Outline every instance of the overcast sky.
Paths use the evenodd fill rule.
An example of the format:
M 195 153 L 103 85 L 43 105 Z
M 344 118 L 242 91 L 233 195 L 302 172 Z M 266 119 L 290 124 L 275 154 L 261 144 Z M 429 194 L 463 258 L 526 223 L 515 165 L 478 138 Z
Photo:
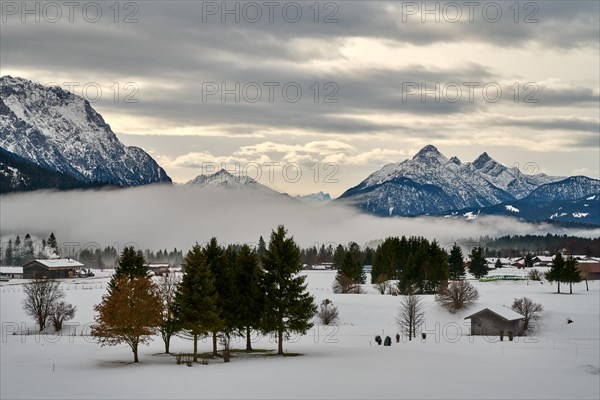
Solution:
M 222 2 L 179 1 L 123 2 L 116 8 L 113 2 L 29 3 L 26 10 L 20 2 L 2 2 L 0 73 L 68 87 L 73 81 L 72 91 L 89 99 L 125 144 L 140 146 L 152 155 L 176 182 L 185 182 L 215 163 L 225 163 L 233 173 L 237 162 L 246 166 L 247 175 L 257 176 L 257 164 L 262 170 L 260 182 L 292 194 L 326 191 L 336 196 L 388 162 L 403 161 L 427 144 L 435 144 L 443 153 L 469 162 L 484 151 L 505 165 L 536 166 L 527 170 L 557 175 L 582 174 L 597 178 L 600 174 L 599 5 L 598 1 L 567 1 L 505 2 L 428 2 L 337 1 L 333 2 L 228 2 L 225 10 Z M 272 162 L 288 165 L 286 182 L 278 168 L 271 183 L 268 171 Z M 297 165 L 302 169 L 302 179 L 296 181 Z

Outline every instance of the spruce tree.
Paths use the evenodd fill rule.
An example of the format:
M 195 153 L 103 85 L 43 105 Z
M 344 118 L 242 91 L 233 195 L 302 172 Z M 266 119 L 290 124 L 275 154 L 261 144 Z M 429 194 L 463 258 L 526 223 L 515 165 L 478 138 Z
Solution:
M 258 258 L 259 256 L 259 262 L 264 255 L 266 251 L 266 244 L 262 236 L 260 236 L 258 243 L 257 252 Z
M 569 256 L 566 261 L 562 273 L 562 282 L 569 283 L 570 294 L 572 294 L 572 284 L 581 282 L 582 278 L 581 273 L 577 267 L 575 261 L 572 256 Z
M 179 325 L 193 337 L 194 345 L 193 360 L 197 362 L 198 346 L 198 337 L 220 329 L 222 322 L 219 315 L 218 304 L 218 295 L 215 286 L 214 278 L 201 247 L 197 243 L 187 254 L 184 260 L 184 273 L 175 296 L 174 309 L 174 315 Z
M 22 264 L 22 255 L 23 255 L 22 251 L 21 240 L 19 235 L 17 235 L 14 242 L 13 247 L 13 255 L 14 263 L 17 264 Z
M 52 232 L 49 237 L 47 241 L 47 245 L 52 253 L 58 256 L 59 255 L 59 251 L 57 241 L 55 236 L 53 232 Z
M 32 239 L 30 235 L 26 234 L 24 241 L 24 243 L 23 262 L 28 262 L 34 260 L 35 256 L 34 251 L 34 247 Z
M 248 246 L 244 244 L 238 252 L 234 261 L 234 279 L 236 291 L 235 295 L 237 308 L 237 325 L 244 331 L 246 338 L 246 352 L 252 352 L 251 339 L 251 330 L 260 328 L 260 323 L 264 307 L 264 293 L 261 286 L 262 278 L 262 271 L 259 265 L 259 261 L 257 253 Z
M 357 243 L 351 243 L 347 252 L 345 251 L 337 269 L 338 273 L 336 278 L 340 278 L 344 277 L 349 279 L 352 284 L 364 284 L 366 280 L 366 274 L 364 271 L 360 258 L 360 252 Z
M 6 250 L 5 255 L 5 261 L 6 265 L 10 266 L 13 265 L 14 262 L 13 249 L 12 239 L 9 239 Z
M 139 278 L 143 278 L 148 275 L 148 271 L 142 251 L 138 250 L 136 251 L 134 247 L 130 246 L 123 249 L 114 273 L 109 283 L 109 291 L 115 287 L 115 282 L 122 277 L 126 277 L 130 279 Z
M 550 282 L 557 282 L 558 288 L 558 293 L 560 293 L 560 284 L 563 279 L 563 271 L 565 267 L 565 261 L 561 253 L 557 252 L 552 261 L 552 265 L 550 270 L 546 274 L 546 279 Z
M 525 257 L 524 262 L 526 268 L 533 268 L 534 266 L 533 256 L 532 254 L 528 252 Z
M 503 265 L 501 261 L 499 260 L 501 259 L 497 259 L 495 263 L 495 269 L 503 268 L 502 267 Z
M 465 274 L 465 270 L 462 250 L 460 246 L 455 243 L 452 248 L 449 255 L 448 259 L 449 269 L 449 275 L 450 279 L 454 280 L 458 280 L 464 278 Z
M 310 321 L 316 312 L 316 306 L 313 298 L 306 290 L 305 276 L 298 275 L 301 270 L 300 253 L 299 249 L 292 237 L 286 238 L 287 232 L 283 226 L 279 226 L 276 230 L 272 231 L 268 248 L 263 258 L 263 266 L 264 270 L 263 283 L 265 294 L 265 311 L 263 327 L 264 332 L 277 332 L 278 338 L 278 354 L 283 355 L 283 343 L 284 337 L 288 337 L 291 332 L 305 334 L 313 325 Z
M 217 338 L 219 330 L 223 330 L 227 333 L 233 329 L 235 324 L 233 320 L 235 311 L 233 308 L 235 306 L 234 301 L 234 289 L 232 283 L 232 277 L 229 260 L 223 247 L 218 244 L 217 240 L 214 236 L 203 249 L 203 253 L 207 264 L 211 271 L 214 279 L 216 292 L 218 296 L 217 303 L 220 319 L 222 324 L 212 331 L 213 347 L 213 356 L 217 356 Z
M 483 255 L 483 249 L 480 247 L 474 247 L 470 255 L 470 265 L 469 270 L 472 275 L 478 279 L 488 274 L 487 262 Z

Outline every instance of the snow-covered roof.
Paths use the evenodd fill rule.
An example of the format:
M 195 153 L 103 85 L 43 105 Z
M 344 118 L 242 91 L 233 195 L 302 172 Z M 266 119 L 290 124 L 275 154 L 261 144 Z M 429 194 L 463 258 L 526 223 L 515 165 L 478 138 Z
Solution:
M 23 272 L 23 268 L 18 266 L 0 266 L 0 273 L 5 274 L 22 274 Z
M 475 313 L 464 318 L 469 319 L 476 315 L 477 315 L 486 310 L 488 310 L 497 315 L 509 321 L 517 320 L 525 318 L 524 316 L 506 307 L 498 306 L 489 306 Z
M 72 259 L 62 259 L 48 259 L 34 260 L 37 262 L 49 268 L 55 268 L 76 267 L 82 267 L 85 265 L 79 262 Z

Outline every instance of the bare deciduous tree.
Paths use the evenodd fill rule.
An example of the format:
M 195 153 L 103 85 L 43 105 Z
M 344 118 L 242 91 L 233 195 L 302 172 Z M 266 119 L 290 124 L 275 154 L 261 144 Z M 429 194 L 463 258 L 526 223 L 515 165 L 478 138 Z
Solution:
M 526 332 L 530 330 L 534 327 L 532 323 L 536 321 L 540 318 L 539 313 L 543 311 L 543 307 L 540 303 L 535 303 L 530 299 L 526 297 L 518 299 L 515 298 L 512 305 L 512 309 L 525 317 L 524 320 L 523 331 Z
M 403 296 L 400 302 L 400 309 L 396 321 L 400 330 L 408 335 L 409 340 L 416 336 L 417 328 L 421 326 L 424 321 L 424 315 L 422 301 L 420 296 L 413 294 L 409 294 Z
M 63 323 L 74 318 L 76 310 L 76 307 L 71 304 L 67 303 L 63 301 L 55 302 L 51 308 L 49 317 L 54 327 L 56 332 L 60 332 L 62 329 Z
M 387 275 L 385 274 L 382 274 L 378 275 L 373 286 L 379 293 L 383 295 L 389 292 L 392 286 L 388 280 Z
M 324 299 L 321 303 L 318 311 L 316 315 L 321 321 L 325 325 L 329 325 L 335 322 L 339 318 L 339 313 L 337 307 L 333 305 L 333 302 L 328 299 Z
M 469 282 L 465 280 L 460 280 L 456 281 L 452 281 L 447 287 L 442 287 L 436 296 L 436 301 L 441 305 L 452 313 L 454 313 L 458 310 L 471 304 L 479 298 L 479 294 L 476 288 Z
M 537 269 L 531 269 L 528 273 L 528 279 L 535 281 L 541 281 L 542 277 L 542 273 Z
M 35 319 L 39 327 L 40 332 L 44 330 L 54 305 L 65 296 L 64 292 L 59 288 L 59 283 L 53 280 L 48 279 L 38 278 L 24 285 L 23 289 L 25 296 L 23 303 L 23 308 L 28 315 Z
M 159 328 L 165 347 L 165 353 L 170 353 L 170 342 L 171 338 L 178 330 L 178 325 L 174 313 L 174 308 L 175 296 L 180 279 L 180 277 L 175 273 L 169 273 L 160 277 L 159 278 L 157 284 L 159 293 L 163 303 L 162 318 Z

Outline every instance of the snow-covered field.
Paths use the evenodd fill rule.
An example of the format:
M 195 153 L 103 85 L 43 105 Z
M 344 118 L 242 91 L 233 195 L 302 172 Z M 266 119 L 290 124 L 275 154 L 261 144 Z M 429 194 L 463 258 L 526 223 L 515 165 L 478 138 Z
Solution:
M 89 337 L 79 335 L 93 319 L 93 305 L 99 302 L 106 289 L 106 278 L 62 282 L 68 301 L 78 306 L 77 318 L 69 324 L 72 333 L 77 325 L 76 336 L 44 336 L 12 334 L 15 330 L 34 326 L 21 309 L 22 287 L 14 281 L 0 285 L 2 332 L 0 382 L 1 399 L 20 398 L 65 399 L 70 398 L 372 398 L 465 398 L 524 399 L 585 398 L 596 399 L 600 398 L 600 282 L 590 282 L 590 291 L 586 292 L 584 283 L 576 284 L 573 295 L 553 293 L 557 287 L 537 282 L 475 282 L 482 296 L 474 307 L 452 315 L 435 304 L 432 296 L 425 296 L 427 340 L 393 342 L 391 347 L 377 346 L 373 339 L 376 334 L 395 336 L 397 329 L 394 319 L 398 309 L 399 297 L 378 295 L 374 290 L 362 295 L 334 295 L 331 291 L 334 271 L 307 271 L 309 288 L 318 301 L 328 297 L 339 307 L 341 321 L 336 329 L 316 325 L 307 335 L 284 344 L 286 351 L 302 353 L 299 357 L 235 357 L 227 365 L 220 360 L 211 360 L 208 366 L 196 365 L 189 367 L 176 364 L 173 356 L 162 354 L 162 341 L 157 337 L 150 346 L 141 348 L 139 364 L 132 364 L 132 353 L 126 345 L 115 347 L 100 347 Z M 488 305 L 510 305 L 515 297 L 528 296 L 545 307 L 536 335 L 525 338 L 516 338 L 515 342 L 499 342 L 497 338 L 468 336 L 470 325 L 462 318 Z M 191 352 L 193 343 L 176 337 L 172 344 L 172 352 Z M 254 348 L 276 349 L 276 343 L 268 337 L 255 338 Z M 201 351 L 210 351 L 211 345 L 208 339 L 201 344 Z M 244 342 L 240 340 L 234 347 L 244 349 Z

